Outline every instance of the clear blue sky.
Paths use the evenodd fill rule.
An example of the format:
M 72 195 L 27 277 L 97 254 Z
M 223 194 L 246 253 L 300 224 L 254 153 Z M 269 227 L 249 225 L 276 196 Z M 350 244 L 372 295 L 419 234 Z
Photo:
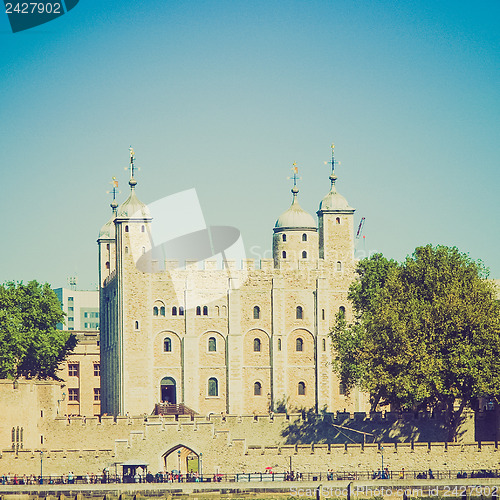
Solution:
M 336 143 L 338 189 L 356 209 L 355 224 L 366 216 L 365 239 L 358 249 L 401 260 L 417 246 L 428 243 L 454 245 L 491 268 L 491 277 L 500 278 L 499 174 L 500 1 L 492 1 L 237 1 L 102 2 L 82 0 L 66 15 L 34 29 L 12 34 L 5 14 L 0 14 L 2 229 L 0 281 L 36 279 L 64 287 L 68 275 L 78 274 L 81 289 L 97 283 L 97 238 L 100 227 L 109 219 L 109 181 L 114 174 L 120 179 L 120 202 L 127 197 L 128 146 L 133 144 L 141 171 L 137 174 L 139 197 L 147 203 L 184 189 L 196 187 L 209 225 L 234 225 L 241 230 L 250 258 L 270 250 L 273 222 L 291 203 L 290 166 L 295 160 L 300 168 L 300 204 L 313 215 L 329 188 L 328 169 L 323 162 L 329 159 L 331 141 Z

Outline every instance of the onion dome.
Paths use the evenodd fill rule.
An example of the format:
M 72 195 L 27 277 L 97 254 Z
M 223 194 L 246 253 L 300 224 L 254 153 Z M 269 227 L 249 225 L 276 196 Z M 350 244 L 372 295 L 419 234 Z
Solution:
M 293 200 L 290 208 L 280 215 L 275 225 L 275 228 L 284 229 L 295 228 L 299 229 L 306 228 L 312 228 L 316 229 L 316 223 L 313 217 L 301 207 L 297 200 L 297 196 L 299 189 L 294 185 L 291 191 L 293 194 Z

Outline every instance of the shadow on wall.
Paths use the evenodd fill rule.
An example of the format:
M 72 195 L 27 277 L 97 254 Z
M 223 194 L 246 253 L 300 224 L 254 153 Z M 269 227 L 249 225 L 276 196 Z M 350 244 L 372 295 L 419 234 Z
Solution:
M 445 441 L 448 434 L 444 419 L 441 414 L 435 415 L 428 413 L 412 413 L 378 412 L 367 417 L 365 413 L 355 413 L 353 417 L 348 413 L 328 413 L 324 411 L 317 415 L 312 408 L 308 410 L 302 409 L 300 417 L 287 425 L 280 434 L 285 440 L 285 444 L 302 444 L 319 443 L 342 444 L 384 442 L 382 443 L 403 442 L 440 442 Z M 456 441 L 474 441 L 474 431 L 465 425 L 470 416 L 464 415 L 462 421 L 462 426 L 459 430 Z

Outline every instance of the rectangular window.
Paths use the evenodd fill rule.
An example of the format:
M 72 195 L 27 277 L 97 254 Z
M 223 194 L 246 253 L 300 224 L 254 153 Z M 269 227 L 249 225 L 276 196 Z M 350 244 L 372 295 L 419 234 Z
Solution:
M 74 322 L 74 317 L 68 317 L 68 322 Z
M 100 364 L 98 363 L 94 363 L 94 376 L 99 377 L 100 377 Z
M 79 365 L 76 363 L 69 363 L 68 366 L 68 375 L 78 377 L 79 375 Z
M 86 311 L 84 314 L 85 319 L 86 318 L 88 317 L 88 313 Z
M 68 391 L 68 395 L 69 401 L 78 402 L 79 402 L 79 389 L 75 388 L 69 388 Z
M 73 302 L 74 301 L 74 297 L 70 297 L 72 296 L 68 297 L 68 302 Z
M 100 401 L 100 388 L 94 388 L 94 401 Z
M 70 307 L 72 306 L 68 307 L 68 312 L 73 312 L 74 311 L 74 307 Z

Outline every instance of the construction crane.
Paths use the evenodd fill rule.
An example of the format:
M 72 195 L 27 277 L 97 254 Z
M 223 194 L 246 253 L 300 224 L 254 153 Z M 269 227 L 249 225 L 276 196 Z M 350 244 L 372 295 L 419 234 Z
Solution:
M 365 221 L 365 217 L 362 217 L 360 222 L 358 228 L 356 236 L 356 239 L 360 239 L 359 238 L 362 232 L 364 225 Z

